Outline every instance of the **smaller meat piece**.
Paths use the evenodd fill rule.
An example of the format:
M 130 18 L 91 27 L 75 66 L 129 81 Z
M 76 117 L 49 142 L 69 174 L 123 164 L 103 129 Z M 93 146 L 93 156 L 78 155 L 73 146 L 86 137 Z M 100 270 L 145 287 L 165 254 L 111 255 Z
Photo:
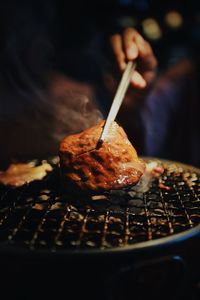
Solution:
M 136 151 L 128 139 L 126 134 L 122 128 L 115 122 L 112 123 L 106 140 L 99 146 L 98 145 L 105 121 L 101 121 L 97 125 L 78 134 L 71 135 L 64 138 L 60 145 L 60 162 L 62 174 L 66 185 L 72 184 L 79 189 L 84 190 L 98 191 L 102 190 L 119 189 L 127 186 L 134 185 L 138 182 L 145 169 L 145 164 L 138 157 Z
M 14 163 L 10 165 L 8 169 L 4 172 L 0 172 L 0 182 L 6 185 L 14 187 L 19 187 L 27 183 L 29 183 L 35 180 L 40 180 L 44 178 L 47 174 L 47 172 L 53 171 L 51 165 L 44 161 L 41 165 L 37 166 L 36 167 L 34 162 L 26 163 Z

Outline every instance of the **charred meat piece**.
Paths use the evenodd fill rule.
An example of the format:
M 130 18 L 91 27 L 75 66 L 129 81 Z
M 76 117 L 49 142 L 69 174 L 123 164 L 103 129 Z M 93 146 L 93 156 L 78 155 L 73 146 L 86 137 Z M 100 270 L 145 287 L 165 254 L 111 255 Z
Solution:
M 90 190 L 97 191 L 102 190 L 119 189 L 127 186 L 134 185 L 138 182 L 145 169 L 145 165 L 138 157 L 136 151 L 130 143 L 124 130 L 115 122 L 112 123 L 106 140 L 98 147 L 98 143 L 104 124 L 104 120 L 97 124 L 97 125 L 78 134 L 71 135 L 64 138 L 60 145 L 60 162 L 62 174 L 65 182 L 74 186 L 82 190 Z

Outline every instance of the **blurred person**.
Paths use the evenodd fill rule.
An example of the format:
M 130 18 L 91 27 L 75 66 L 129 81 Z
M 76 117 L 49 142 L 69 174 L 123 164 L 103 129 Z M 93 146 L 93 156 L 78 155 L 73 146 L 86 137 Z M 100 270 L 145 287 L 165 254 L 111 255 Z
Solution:
M 143 155 L 164 158 L 188 163 L 200 167 L 200 122 L 199 115 L 200 111 L 199 92 L 199 62 L 198 55 L 192 59 L 183 59 L 168 68 L 165 72 L 155 76 L 156 61 L 150 46 L 134 29 L 128 28 L 121 34 L 114 34 L 111 39 L 111 44 L 115 58 L 119 70 L 123 70 L 125 66 L 126 61 L 134 59 L 138 60 L 138 74 L 136 71 L 132 79 L 133 89 L 129 89 L 129 93 L 125 98 L 125 102 L 120 111 L 119 117 L 130 139 L 136 146 Z M 145 88 L 142 92 L 137 89 Z

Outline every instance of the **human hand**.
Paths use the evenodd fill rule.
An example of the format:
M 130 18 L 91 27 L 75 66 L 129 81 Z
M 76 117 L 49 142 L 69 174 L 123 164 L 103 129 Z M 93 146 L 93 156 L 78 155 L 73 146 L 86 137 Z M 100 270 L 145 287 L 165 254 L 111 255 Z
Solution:
M 131 83 L 136 87 L 141 89 L 145 88 L 147 84 L 151 82 L 155 75 L 156 65 L 157 67 L 157 61 L 153 53 L 152 49 L 150 45 L 135 29 L 131 28 L 127 28 L 122 35 L 118 34 L 114 34 L 110 39 L 111 45 L 118 67 L 120 71 L 124 71 L 127 61 L 133 60 L 137 60 L 137 71 L 135 71 L 132 77 Z

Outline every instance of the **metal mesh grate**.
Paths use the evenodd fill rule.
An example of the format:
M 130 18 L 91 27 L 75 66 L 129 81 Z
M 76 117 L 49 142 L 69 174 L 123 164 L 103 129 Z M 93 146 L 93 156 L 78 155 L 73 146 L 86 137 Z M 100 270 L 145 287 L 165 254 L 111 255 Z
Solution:
M 14 246 L 27 247 L 31 249 L 48 249 L 54 251 L 61 249 L 82 248 L 103 248 L 120 247 L 171 235 L 181 232 L 200 224 L 200 173 L 196 172 L 188 167 L 173 163 L 162 162 L 165 171 L 159 178 L 153 181 L 148 191 L 144 193 L 136 192 L 131 188 L 123 190 L 113 191 L 108 192 L 102 195 L 96 195 L 92 201 L 90 196 L 78 196 L 62 195 L 59 183 L 60 182 L 56 165 L 53 172 L 41 182 L 35 182 L 20 188 L 12 189 L 0 186 L 0 241 Z

